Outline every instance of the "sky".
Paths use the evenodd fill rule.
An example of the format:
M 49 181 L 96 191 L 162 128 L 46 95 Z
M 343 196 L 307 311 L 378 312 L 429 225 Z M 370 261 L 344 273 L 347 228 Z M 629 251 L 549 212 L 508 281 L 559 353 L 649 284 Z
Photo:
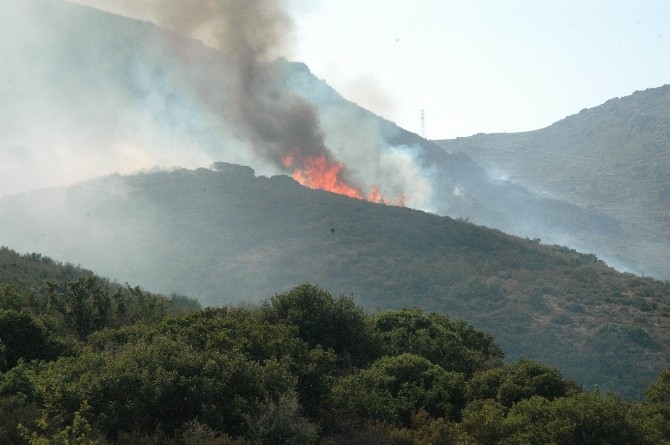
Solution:
M 347 98 L 419 134 L 421 130 L 420 112 L 425 109 L 425 135 L 431 139 L 453 138 L 480 133 L 515 132 L 543 128 L 567 116 L 598 105 L 611 98 L 626 96 L 636 91 L 670 83 L 670 2 L 666 0 L 569 0 L 555 1 L 517 0 L 495 1 L 472 0 L 322 0 L 317 2 L 305 0 L 295 2 L 293 51 L 288 58 L 305 62 L 316 75 L 325 80 Z

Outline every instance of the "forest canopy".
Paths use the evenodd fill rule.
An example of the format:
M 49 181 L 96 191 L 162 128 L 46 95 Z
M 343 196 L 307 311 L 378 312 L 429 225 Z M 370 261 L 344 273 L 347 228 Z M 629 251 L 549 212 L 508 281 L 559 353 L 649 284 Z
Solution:
M 584 389 L 549 366 L 523 358 L 507 364 L 492 336 L 445 315 L 405 309 L 366 313 L 347 296 L 334 297 L 319 286 L 304 283 L 257 306 L 201 308 L 184 297 L 154 295 L 129 286 L 118 286 L 88 273 L 65 282 L 52 281 L 39 292 L 21 290 L 9 283 L 0 288 L 0 443 L 17 444 L 400 444 L 602 444 L 607 443 L 670 444 L 670 369 L 663 374 L 640 402 Z

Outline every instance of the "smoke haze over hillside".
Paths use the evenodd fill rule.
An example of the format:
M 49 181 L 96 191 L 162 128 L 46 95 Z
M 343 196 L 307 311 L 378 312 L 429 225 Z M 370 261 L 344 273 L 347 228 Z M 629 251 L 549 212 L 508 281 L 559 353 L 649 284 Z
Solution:
M 430 188 L 410 147 L 388 146 L 372 123 L 362 122 L 344 108 L 326 113 L 286 85 L 292 67 L 272 60 L 290 54 L 292 22 L 286 2 L 209 1 L 205 2 L 125 2 L 95 1 L 81 2 L 135 19 L 109 15 L 94 9 L 57 1 L 31 0 L 24 2 L 0 1 L 4 11 L 0 22 L 10 38 L 0 40 L 0 54 L 6 68 L 0 75 L 0 97 L 6 105 L 0 147 L 0 195 L 71 182 L 113 172 L 125 173 L 155 167 L 202 167 L 219 160 L 251 165 L 261 174 L 304 172 L 315 164 L 313 160 L 324 159 L 365 198 L 375 188 L 388 197 L 405 196 L 407 205 L 430 210 Z M 181 39 L 185 37 L 197 39 L 208 47 Z M 141 20 L 151 21 L 171 35 Z M 361 132 L 351 129 L 361 123 Z M 286 163 L 290 153 L 294 164 Z M 206 47 L 221 51 L 218 55 Z
M 207 128 L 208 122 L 185 97 L 170 93 L 172 80 L 169 72 L 156 73 L 155 60 L 137 61 L 137 55 L 152 55 L 155 59 L 161 55 L 160 45 L 151 43 L 144 48 L 137 48 L 128 44 L 134 38 L 147 36 L 147 30 L 138 26 L 129 26 L 109 18 L 104 20 L 96 14 L 52 1 L 0 1 L 3 13 L 0 17 L 3 37 L 0 41 L 0 56 L 3 66 L 0 72 L 0 94 L 3 117 L 0 121 L 0 194 L 8 194 L 28 189 L 66 183 L 114 171 L 126 172 L 154 166 L 188 165 L 195 166 L 210 162 L 211 156 L 201 149 L 195 129 Z M 117 35 L 119 28 L 127 32 L 127 37 Z
M 32 189 L 67 184 L 110 173 L 128 173 L 143 169 L 181 167 L 207 167 L 218 160 L 250 166 L 260 175 L 288 174 L 317 189 L 321 185 L 307 180 L 304 171 L 324 165 L 349 188 L 343 190 L 352 196 L 392 203 L 468 220 L 521 236 L 559 243 L 617 261 L 617 267 L 638 272 L 648 269 L 631 267 L 627 253 L 619 254 L 619 246 L 646 245 L 638 241 L 643 235 L 600 213 L 535 193 L 518 183 L 492 178 L 466 155 L 448 152 L 345 100 L 304 65 L 274 57 L 290 55 L 293 37 L 290 2 L 215 1 L 183 2 L 86 0 L 87 6 L 55 0 L 1 0 L 0 73 L 0 197 Z M 601 247 L 612 239 L 613 252 Z

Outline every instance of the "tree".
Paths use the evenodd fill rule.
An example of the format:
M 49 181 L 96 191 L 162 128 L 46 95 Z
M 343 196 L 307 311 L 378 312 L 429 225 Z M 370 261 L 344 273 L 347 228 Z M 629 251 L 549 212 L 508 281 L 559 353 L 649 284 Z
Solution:
M 38 305 L 33 294 L 17 291 L 15 287 L 9 284 L 0 284 L 0 309 L 15 310 L 17 311 L 24 310 L 36 311 Z
M 435 418 L 446 416 L 457 419 L 463 406 L 463 392 L 464 379 L 462 374 L 450 372 L 420 356 L 408 353 L 392 357 L 386 356 L 372 363 L 370 367 L 356 372 L 339 380 L 333 389 L 331 399 L 334 408 L 342 417 L 351 417 L 365 421 L 380 421 L 402 426 L 410 426 L 413 413 L 422 409 Z
M 466 392 L 468 401 L 492 399 L 507 407 L 511 407 L 515 402 L 535 396 L 540 396 L 550 400 L 579 392 L 579 386 L 571 380 L 566 380 L 556 369 L 524 358 L 515 363 L 477 373 L 468 381 Z
M 295 391 L 288 391 L 280 396 L 276 401 L 268 397 L 262 402 L 257 404 L 256 413 L 248 419 L 250 438 L 256 443 L 279 445 L 303 444 L 308 445 L 316 443 L 318 438 L 318 428 L 302 415 L 298 397 Z
M 461 425 L 462 430 L 478 445 L 495 445 L 500 443 L 499 441 L 508 434 L 504 429 L 503 423 L 507 414 L 508 409 L 496 401 L 490 400 L 478 400 L 471 403 L 463 410 Z M 469 441 L 465 443 L 473 443 Z
M 75 331 L 79 338 L 83 339 L 88 335 L 96 330 L 103 328 L 107 323 L 111 307 L 111 301 L 108 288 L 100 284 L 97 276 L 87 276 L 68 283 L 66 292 L 59 292 L 58 286 L 54 283 L 48 283 L 48 296 L 50 306 L 61 314 L 67 327 Z
M 8 369 L 16 365 L 19 359 L 23 359 L 27 361 L 38 359 L 50 360 L 56 357 L 62 349 L 60 345 L 51 340 L 49 333 L 39 321 L 27 313 L 10 310 L 0 310 L 0 371 Z
M 417 354 L 446 369 L 470 375 L 474 372 L 501 362 L 502 354 L 490 335 L 480 332 L 462 322 L 453 322 L 445 315 L 434 314 L 424 315 L 419 309 L 411 310 L 386 311 L 372 316 L 370 320 L 374 337 L 381 346 L 382 355 L 396 355 L 407 352 Z
M 298 336 L 312 347 L 320 346 L 324 348 L 332 348 L 344 364 L 362 365 L 368 362 L 373 354 L 373 348 L 366 324 L 364 311 L 356 306 L 351 298 L 341 296 L 335 299 L 326 291 L 316 286 L 306 283 L 298 286 L 285 293 L 273 297 L 261 306 L 261 319 L 271 323 L 284 323 L 298 327 Z
M 667 406 L 670 410 L 670 368 L 669 368 L 662 372 L 656 382 L 651 385 L 645 392 L 645 400 L 652 403 L 662 404 Z
M 645 407 L 648 412 L 638 418 L 646 420 L 649 424 L 654 425 L 653 429 L 663 436 L 667 443 L 670 444 L 670 367 L 660 374 L 656 382 L 651 385 L 645 392 Z
M 476 400 L 468 405 L 464 411 L 461 429 L 479 445 L 523 445 L 536 444 L 573 445 L 606 445 L 613 444 L 642 445 L 668 445 L 667 439 L 658 432 L 658 424 L 646 421 L 643 407 L 621 399 L 611 394 L 602 397 L 599 393 L 581 393 L 566 397 L 560 397 L 552 400 L 539 396 L 535 396 L 519 401 L 509 408 L 494 400 Z
M 72 423 L 54 431 L 50 431 L 50 426 L 47 418 L 45 417 L 38 422 L 43 431 L 39 435 L 36 431 L 31 432 L 27 429 L 23 427 L 23 438 L 31 445 L 99 445 L 104 443 L 99 434 L 93 431 L 93 429 L 85 416 L 89 408 L 88 404 L 85 400 L 79 409 L 75 413 Z
M 659 445 L 644 429 L 642 421 L 633 415 L 634 409 L 631 403 L 611 394 L 603 396 L 597 393 L 584 393 L 569 397 L 558 398 L 550 404 L 550 415 L 551 419 L 546 425 L 546 429 L 549 433 L 553 443 L 560 445 L 578 444 L 583 445 L 597 445 L 618 443 L 632 445 Z
M 7 445 L 22 445 L 28 443 L 21 435 L 19 425 L 33 429 L 36 427 L 36 422 L 40 416 L 40 412 L 39 408 L 36 404 L 27 402 L 24 398 L 16 395 L 0 396 L 0 444 Z

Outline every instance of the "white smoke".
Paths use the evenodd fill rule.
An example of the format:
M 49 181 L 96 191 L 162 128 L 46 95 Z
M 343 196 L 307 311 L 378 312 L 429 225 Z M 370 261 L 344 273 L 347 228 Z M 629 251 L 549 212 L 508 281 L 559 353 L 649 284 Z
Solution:
M 69 184 L 76 181 L 114 172 L 128 173 L 141 169 L 177 166 L 191 168 L 208 165 L 213 161 L 224 158 L 232 162 L 251 163 L 257 160 L 244 142 L 240 142 L 215 113 L 205 109 L 184 85 L 187 70 L 168 42 L 155 39 L 160 34 L 151 26 L 54 0 L 0 0 L 0 25 L 4 37 L 0 39 L 0 102 L 2 106 L 0 124 L 0 196 L 31 189 Z
M 432 210 L 431 199 L 431 186 L 416 161 L 416 149 L 408 146 L 390 146 L 385 142 L 378 121 L 359 111 L 346 106 L 336 106 L 322 108 L 322 126 L 326 134 L 326 143 L 337 156 L 349 167 L 352 178 L 356 183 L 363 185 L 364 193 L 368 194 L 373 187 L 378 188 L 385 200 L 394 203 L 401 195 L 405 197 L 405 204 L 410 207 L 429 211 Z

